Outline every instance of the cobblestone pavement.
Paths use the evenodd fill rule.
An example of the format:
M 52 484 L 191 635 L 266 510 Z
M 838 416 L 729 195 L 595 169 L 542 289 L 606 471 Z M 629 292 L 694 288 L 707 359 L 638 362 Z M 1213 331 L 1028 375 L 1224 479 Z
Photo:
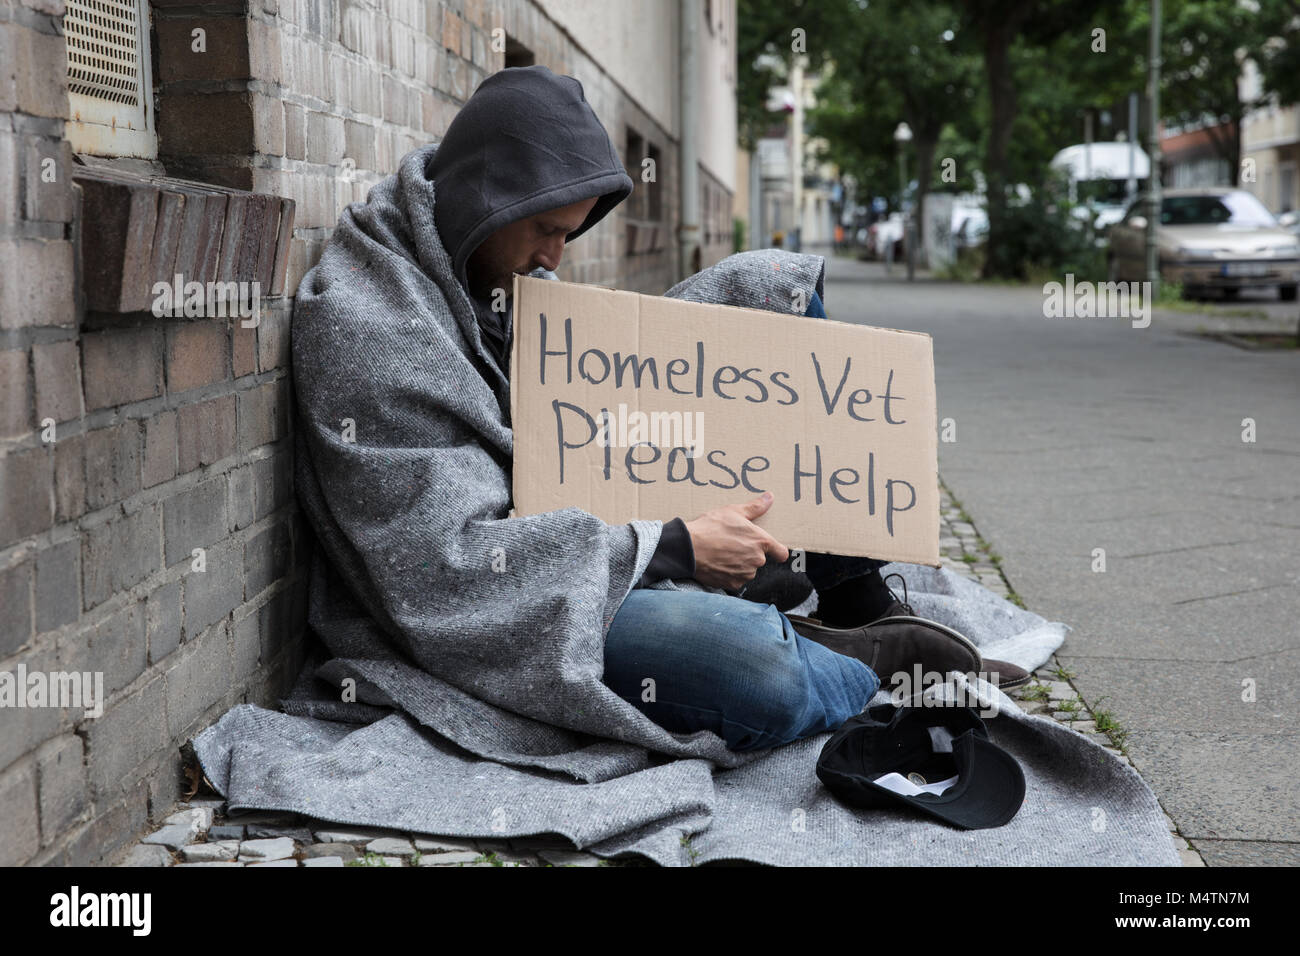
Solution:
M 576 850 L 561 836 L 508 840 L 460 839 L 427 836 L 400 831 L 338 825 L 287 813 L 259 811 L 227 813 L 222 798 L 199 797 L 178 805 L 158 822 L 158 829 L 121 854 L 120 866 L 275 866 L 594 866 L 653 865 L 641 859 L 610 861 Z M 1132 765 L 1124 749 L 1125 732 L 1104 709 L 1088 708 L 1071 682 L 1071 677 L 1054 655 L 1027 684 L 1009 693 L 1025 711 L 1060 720 Z M 943 566 L 973 579 L 1017 604 L 1023 604 L 1000 570 L 1000 558 L 978 532 L 972 520 L 941 483 L 941 553 Z M 1179 833 L 1168 814 L 1164 817 L 1185 866 L 1205 866 L 1201 857 Z

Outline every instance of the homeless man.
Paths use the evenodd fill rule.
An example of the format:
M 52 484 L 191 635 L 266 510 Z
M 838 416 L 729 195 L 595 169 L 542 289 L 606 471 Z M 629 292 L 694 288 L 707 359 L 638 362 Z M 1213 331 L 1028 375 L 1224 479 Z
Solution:
M 868 559 L 807 555 L 807 574 L 818 591 L 822 628 L 805 621 L 810 640 L 776 606 L 734 596 L 766 564 L 787 561 L 790 552 L 755 523 L 774 503 L 769 493 L 691 518 L 610 525 L 577 508 L 509 518 L 512 452 L 508 377 L 513 273 L 554 276 L 564 250 L 629 195 L 634 185 L 576 79 L 537 66 L 505 69 L 484 79 L 438 143 L 415 150 L 360 203 L 347 206 L 320 261 L 300 282 L 291 330 L 298 417 L 296 479 L 303 508 L 318 540 L 309 601 L 309 625 L 342 658 L 404 657 L 445 683 L 446 691 L 564 728 L 670 751 L 687 735 L 716 734 L 731 752 L 769 748 L 834 728 L 863 709 L 886 675 L 922 664 L 927 670 L 977 670 L 979 653 L 966 643 L 900 624 L 859 630 L 859 626 L 902 611 Z M 767 250 L 736 255 L 693 276 L 667 293 L 682 299 L 758 307 L 765 301 L 788 302 L 798 286 L 820 307 L 822 257 Z M 657 686 L 652 702 L 641 699 L 647 677 Z

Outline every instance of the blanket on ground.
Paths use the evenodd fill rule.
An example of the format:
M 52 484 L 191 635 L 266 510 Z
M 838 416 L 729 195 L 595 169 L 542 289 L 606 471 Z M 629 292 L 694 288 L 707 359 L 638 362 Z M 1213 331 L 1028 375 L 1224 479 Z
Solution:
M 436 145 L 412 152 L 364 203 L 347 208 L 321 261 L 300 284 L 293 328 L 298 494 L 318 540 L 308 618 L 330 659 L 307 669 L 282 713 L 239 705 L 193 740 L 204 773 L 233 808 L 284 809 L 338 823 L 394 827 L 431 834 L 493 838 L 559 833 L 601 856 L 637 853 L 669 866 L 732 858 L 772 864 L 1047 863 L 1177 863 L 1156 802 L 1146 785 L 1116 758 L 1062 727 L 1025 715 L 988 684 L 1004 709 L 990 731 L 1024 766 L 1030 795 L 1015 822 L 996 831 L 959 832 L 899 812 L 853 810 L 838 804 L 815 778 L 815 764 L 826 734 L 767 751 L 735 753 L 711 732 L 675 735 L 652 722 L 602 683 L 604 630 L 654 553 L 662 523 L 644 520 L 613 527 L 576 508 L 509 519 L 512 448 L 507 380 L 485 347 L 473 307 L 457 279 L 434 224 L 435 183 L 426 173 Z M 918 614 L 933 611 L 1015 664 L 1037 667 L 1062 640 L 1062 630 L 947 572 L 904 566 Z M 763 249 L 733 256 L 677 285 L 669 296 L 784 311 L 822 289 L 822 257 Z

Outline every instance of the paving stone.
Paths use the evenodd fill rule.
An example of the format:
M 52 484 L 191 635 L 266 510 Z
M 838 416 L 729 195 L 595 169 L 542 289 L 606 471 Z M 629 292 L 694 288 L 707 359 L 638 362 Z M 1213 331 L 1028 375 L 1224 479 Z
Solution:
M 1084 719 L 1073 721 L 1071 726 L 1075 731 L 1088 734 L 1093 734 L 1097 732 L 1095 721 Z
M 430 854 L 422 856 L 419 862 L 420 867 L 433 866 L 446 866 L 472 863 L 483 855 L 472 851 L 455 852 Z
M 183 847 L 181 851 L 186 862 L 202 862 L 235 861 L 239 853 L 239 841 L 230 840 L 226 841 L 194 844 Z
M 1206 865 L 1204 861 L 1196 851 L 1188 849 L 1179 851 L 1179 856 L 1184 867 L 1205 867 Z
M 156 867 L 173 865 L 173 858 L 165 846 L 154 844 L 138 844 L 132 848 L 125 859 L 120 865 L 126 867 Z
M 247 840 L 240 844 L 239 857 L 240 861 L 267 861 L 278 860 L 291 857 L 294 851 L 294 841 L 288 838 L 283 837 L 274 839 L 252 840 Z
M 304 859 L 303 866 L 310 867 L 344 867 L 344 861 L 341 856 L 323 856 Z
M 168 825 L 192 826 L 201 832 L 209 830 L 213 821 L 213 810 L 208 807 L 196 807 L 176 812 L 167 817 L 164 822 Z
M 355 845 L 333 842 L 335 843 L 317 843 L 305 847 L 302 854 L 304 860 L 318 857 L 337 856 L 345 861 L 349 861 L 358 857 L 359 853 Z
M 290 827 L 255 825 L 249 825 L 247 829 L 247 839 L 272 839 L 284 837 L 303 843 L 313 843 L 313 834 L 309 829 L 302 827 Z
M 1076 691 L 1066 682 L 1058 680 L 1051 680 L 1046 682 L 1048 686 L 1049 697 L 1053 699 L 1077 699 L 1078 695 Z
M 543 860 L 555 866 L 570 866 L 593 867 L 600 865 L 600 859 L 592 854 L 578 851 L 542 850 L 539 854 Z
M 242 825 L 220 824 L 211 827 L 208 832 L 209 839 L 221 841 L 228 840 L 234 840 L 241 841 L 245 839 L 246 833 L 246 827 Z
M 413 856 L 416 851 L 410 841 L 402 838 L 384 837 L 371 841 L 366 847 L 366 852 L 378 854 L 382 856 Z
M 297 867 L 299 862 L 291 858 L 286 859 L 279 859 L 268 861 L 247 864 L 249 868 L 260 867 Z
M 203 861 L 197 862 L 176 864 L 176 868 L 191 867 L 234 867 L 243 868 L 246 864 L 236 861 Z M 272 865 L 270 864 L 257 864 L 260 865 Z
M 416 849 L 423 853 L 435 853 L 477 850 L 477 846 L 472 840 L 446 837 L 415 837 L 413 841 Z
M 380 838 L 393 837 L 397 835 L 395 831 L 375 828 L 363 828 L 332 829 L 315 831 L 315 837 L 318 842 L 368 843 Z
M 149 844 L 154 844 L 177 849 L 193 841 L 198 835 L 197 826 L 177 824 L 166 826 L 154 832 L 143 838 L 142 843 Z
M 405 860 L 399 856 L 381 856 L 382 864 L 388 867 L 403 867 L 405 864 Z
M 347 863 L 364 855 L 355 845 L 343 843 L 315 843 L 303 847 L 300 856 L 303 860 L 331 856 L 338 856 Z

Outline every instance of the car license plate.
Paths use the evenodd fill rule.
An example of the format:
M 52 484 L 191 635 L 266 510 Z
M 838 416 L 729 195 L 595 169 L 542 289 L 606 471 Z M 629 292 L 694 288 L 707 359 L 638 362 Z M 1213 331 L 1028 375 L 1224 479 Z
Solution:
M 1222 276 L 1258 276 L 1268 274 L 1271 270 L 1270 264 L 1261 262 L 1239 262 L 1235 263 L 1227 263 L 1222 266 Z

